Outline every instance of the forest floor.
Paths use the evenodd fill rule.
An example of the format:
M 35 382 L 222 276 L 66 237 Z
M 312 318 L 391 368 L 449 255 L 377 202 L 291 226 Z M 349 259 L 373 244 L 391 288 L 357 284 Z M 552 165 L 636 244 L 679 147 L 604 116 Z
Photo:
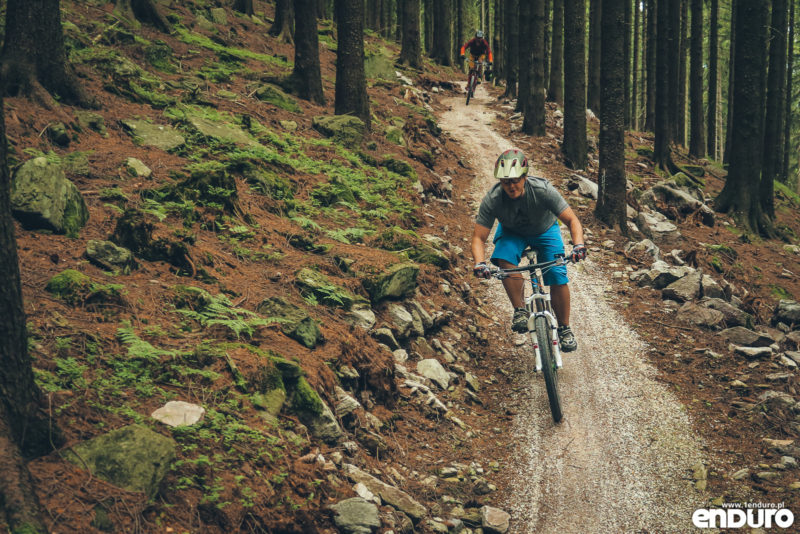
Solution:
M 143 27 L 135 41 L 119 29 L 108 5 L 63 2 L 73 49 L 120 53 L 162 81 L 152 91 L 174 99 L 167 109 L 120 90 L 99 61 L 78 65 L 81 80 L 98 99 L 108 136 L 78 126 L 71 106 L 46 111 L 21 97 L 6 99 L 7 132 L 16 163 L 38 154 L 86 154 L 88 170 L 69 174 L 91 210 L 89 224 L 74 238 L 16 228 L 34 368 L 49 400 L 49 413 L 63 437 L 57 451 L 29 463 L 52 532 L 335 532 L 330 505 L 354 493 L 339 471 L 314 459 L 345 453 L 347 461 L 396 484 L 428 507 L 432 518 L 488 504 L 511 511 L 513 532 L 584 531 L 682 531 L 693 503 L 754 501 L 779 502 L 800 511 L 800 494 L 789 487 L 800 478 L 791 468 L 771 480 L 731 480 L 733 471 L 778 463 L 781 456 L 762 439 L 797 439 L 792 413 L 775 405 L 746 410 L 767 387 L 798 396 L 796 372 L 780 383 L 768 382 L 777 364 L 734 357 L 716 334 L 680 324 L 661 304 L 661 294 L 613 276 L 615 272 L 650 266 L 646 259 L 623 253 L 627 240 L 602 228 L 592 217 L 593 202 L 569 193 L 560 148 L 561 130 L 555 106 L 548 105 L 548 136 L 535 139 L 520 134 L 513 108 L 497 88 L 484 84 L 469 110 L 460 108 L 459 72 L 427 64 L 424 72 L 402 69 L 424 93 L 412 92 L 393 77 L 369 79 L 373 132 L 355 154 L 327 144 L 312 127 L 312 116 L 334 113 L 335 42 L 323 23 L 320 47 L 326 107 L 299 101 L 300 111 L 290 111 L 253 99 L 253 85 L 287 74 L 294 47 L 266 36 L 264 24 L 227 11 L 230 24 L 191 31 L 211 39 L 194 43 Z M 499 285 L 475 282 L 468 248 L 477 198 L 489 182 L 488 165 L 508 143 L 528 152 L 537 170 L 561 189 L 589 232 L 591 260 L 576 270 L 574 314 L 581 350 L 566 358 L 563 383 L 568 420 L 557 428 L 550 424 L 539 377 L 532 378 L 524 347 L 507 331 L 508 309 L 495 307 Z M 247 396 L 237 392 L 224 360 L 203 369 L 206 378 L 189 379 L 172 369 L 174 357 L 162 356 L 161 369 L 126 366 L 120 328 L 130 330 L 159 349 L 184 359 L 203 343 L 240 343 L 231 333 L 201 328 L 175 312 L 175 291 L 180 284 L 201 287 L 251 312 L 263 299 L 280 295 L 307 308 L 320 325 L 326 341 L 311 351 L 288 339 L 275 324 L 257 330 L 245 345 L 278 352 L 301 365 L 309 382 L 330 405 L 347 366 L 357 369 L 361 378 L 346 385 L 381 423 L 385 449 L 351 451 L 310 440 L 295 414 L 283 412 L 276 427 L 264 423 Z M 134 117 L 185 128 L 173 115 L 180 102 L 234 118 L 242 125 L 257 122 L 273 133 L 258 138 L 280 155 L 364 171 L 364 162 L 391 156 L 409 163 L 426 193 L 421 199 L 407 182 L 381 194 L 414 206 L 410 212 L 383 212 L 362 237 L 352 230 L 364 229 L 362 212 L 338 212 L 316 204 L 314 194 L 332 179 L 324 170 L 266 167 L 290 184 L 297 211 L 290 216 L 283 200 L 251 190 L 236 173 L 241 213 L 228 214 L 198 205 L 191 220 L 155 204 L 149 192 L 183 179 L 190 164 L 230 158 L 230 146 L 217 151 L 194 137 L 188 149 L 169 152 L 135 143 L 119 122 Z M 430 311 L 445 314 L 450 320 L 436 335 L 470 355 L 464 365 L 482 384 L 477 395 L 467 395 L 462 383 L 440 394 L 465 429 L 420 404 L 396 376 L 394 359 L 373 337 L 343 323 L 341 309 L 310 303 L 301 296 L 293 275 L 303 267 L 314 266 L 339 285 L 363 295 L 359 277 L 340 268 L 342 257 L 368 271 L 396 261 L 397 254 L 380 247 L 376 236 L 392 225 L 445 239 L 452 245 L 449 268 L 422 265 L 416 298 Z M 183 436 L 176 465 L 155 500 L 121 490 L 64 461 L 61 453 L 75 444 L 131 422 L 145 422 L 163 434 L 171 433 L 147 417 L 165 401 L 176 398 L 202 404 L 215 414 L 202 424 L 203 437 Z M 677 221 L 684 239 L 675 245 L 707 272 L 712 272 L 710 245 L 728 245 L 737 256 L 721 258 L 722 276 L 747 292 L 746 307 L 766 330 L 779 295 L 800 298 L 799 257 L 783 251 L 783 242 L 743 236 L 721 216 L 713 229 L 691 219 Z M 87 262 L 84 253 L 89 239 L 108 239 L 123 206 L 152 210 L 156 236 L 185 239 L 193 259 L 193 274 L 164 262 L 143 262 L 131 274 L 110 273 Z M 98 282 L 124 284 L 125 300 L 112 306 L 69 305 L 44 290 L 48 280 L 68 267 L 82 271 Z M 641 190 L 663 178 L 636 149 L 653 146 L 649 134 L 633 133 L 628 136 L 628 174 Z M 164 73 L 144 64 L 146 46 L 159 40 L 167 42 L 180 69 Z M 448 466 L 481 473 L 498 489 L 476 494 L 473 480 L 436 478 Z M 779 195 L 777 220 L 799 236 L 798 205 Z M 270 459 L 243 454 L 262 445 L 232 431 L 244 425 L 270 438 Z M 637 348 L 631 360 L 606 357 L 593 350 L 598 341 Z M 680 508 L 650 511 L 638 524 L 630 515 L 662 494 Z M 68 147 L 54 145 L 45 133 L 56 120 L 67 123 L 71 139 Z M 708 197 L 721 190 L 725 172 L 705 161 Z M 397 47 L 370 34 L 366 43 L 370 55 L 396 56 Z M 387 141 L 382 129 L 402 118 L 408 148 Z M 122 162 L 135 156 L 153 170 L 152 178 L 130 177 Z M 706 490 L 691 489 L 694 462 L 700 459 L 709 470 Z M 171 10 L 188 27 L 203 8 L 190 2 Z M 240 346 L 229 353 L 242 370 L 258 359 Z M 426 125 L 429 104 L 448 133 L 436 137 Z M 574 521 L 561 503 L 584 499 L 583 515 Z M 297 235 L 326 247 L 315 254 L 296 246 Z M 412 357 L 433 357 L 428 348 L 403 340 Z M 386 305 L 376 306 L 378 326 L 392 323 Z M 618 428 L 634 449 L 615 448 Z M 256 59 L 233 56 L 241 49 L 264 53 Z M 542 519 L 554 508 L 562 518 L 558 525 Z M 658 456 L 664 449 L 680 451 L 672 461 Z M 104 510 L 112 526 L 101 529 L 99 510 Z M 442 192 L 443 176 L 451 177 L 452 193 Z M 586 177 L 598 170 L 595 150 Z M 749 385 L 743 389 L 729 386 L 735 378 Z M 392 509 L 382 505 L 382 517 L 392 518 Z M 603 315 L 591 321 L 582 309 Z M 651 395 L 665 400 L 647 407 Z

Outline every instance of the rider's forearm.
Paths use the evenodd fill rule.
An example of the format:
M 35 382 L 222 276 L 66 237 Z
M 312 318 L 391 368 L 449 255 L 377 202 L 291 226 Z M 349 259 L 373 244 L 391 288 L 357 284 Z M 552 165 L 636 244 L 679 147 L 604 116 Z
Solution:
M 573 245 L 585 244 L 582 225 L 576 218 L 571 222 L 570 227 L 571 240 Z
M 485 254 L 485 245 L 483 241 L 477 236 L 473 236 L 471 249 L 475 264 L 481 263 L 486 261 Z

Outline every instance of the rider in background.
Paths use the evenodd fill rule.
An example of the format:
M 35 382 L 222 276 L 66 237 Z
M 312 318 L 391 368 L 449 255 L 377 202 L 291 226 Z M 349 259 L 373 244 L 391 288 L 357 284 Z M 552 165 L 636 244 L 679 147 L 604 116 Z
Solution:
M 487 80 L 491 78 L 491 69 L 493 61 L 493 55 L 488 42 L 484 37 L 483 31 L 478 30 L 473 38 L 463 44 L 460 50 L 460 56 L 463 61 L 467 48 L 471 54 L 469 69 L 474 69 L 476 61 L 484 61 L 487 56 L 489 64 L 486 74 Z M 483 74 L 481 65 L 481 72 L 479 72 L 478 82 L 479 84 Z
M 491 188 L 482 200 L 474 228 L 471 247 L 475 262 L 474 275 L 486 279 L 491 275 L 485 260 L 485 244 L 496 219 L 499 223 L 494 238 L 495 247 L 491 260 L 495 265 L 505 269 L 516 267 L 520 262 L 524 249 L 529 246 L 537 250 L 537 262 L 551 262 L 557 254 L 564 254 L 564 247 L 557 219 L 567 226 L 574 246 L 570 258 L 574 263 L 586 257 L 582 226 L 575 214 L 559 192 L 544 178 L 528 176 L 528 160 L 520 150 L 510 149 L 502 153 L 496 161 L 494 175 L 500 182 Z M 560 265 L 543 271 L 543 283 L 550 287 L 551 301 L 559 325 L 558 332 L 562 351 L 569 352 L 577 349 L 577 343 L 570 327 L 570 294 L 566 266 Z M 527 331 L 528 313 L 524 307 L 523 288 L 524 280 L 520 272 L 503 279 L 503 285 L 514 308 L 511 329 L 523 333 Z

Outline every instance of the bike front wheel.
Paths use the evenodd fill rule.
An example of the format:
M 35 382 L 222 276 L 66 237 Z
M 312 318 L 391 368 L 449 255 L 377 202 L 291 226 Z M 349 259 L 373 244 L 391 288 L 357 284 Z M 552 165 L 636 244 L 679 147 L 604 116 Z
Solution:
M 562 420 L 563 416 L 562 408 L 558 385 L 558 380 L 557 369 L 553 349 L 551 333 L 547 319 L 543 315 L 535 318 L 534 325 L 539 345 L 542 367 L 550 409 L 554 422 L 558 423 Z
M 469 74 L 467 88 L 466 105 L 469 105 L 470 100 L 473 95 L 475 83 L 476 76 L 474 72 Z

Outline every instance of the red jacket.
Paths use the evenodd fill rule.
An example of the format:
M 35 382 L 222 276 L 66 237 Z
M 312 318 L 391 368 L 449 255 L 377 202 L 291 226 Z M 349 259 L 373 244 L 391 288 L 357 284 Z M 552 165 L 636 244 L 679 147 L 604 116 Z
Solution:
M 460 50 L 461 55 L 465 55 L 465 50 L 468 48 L 472 56 L 477 57 L 486 54 L 489 62 L 493 62 L 493 55 L 488 42 L 485 38 L 480 38 L 474 37 L 463 45 Z

